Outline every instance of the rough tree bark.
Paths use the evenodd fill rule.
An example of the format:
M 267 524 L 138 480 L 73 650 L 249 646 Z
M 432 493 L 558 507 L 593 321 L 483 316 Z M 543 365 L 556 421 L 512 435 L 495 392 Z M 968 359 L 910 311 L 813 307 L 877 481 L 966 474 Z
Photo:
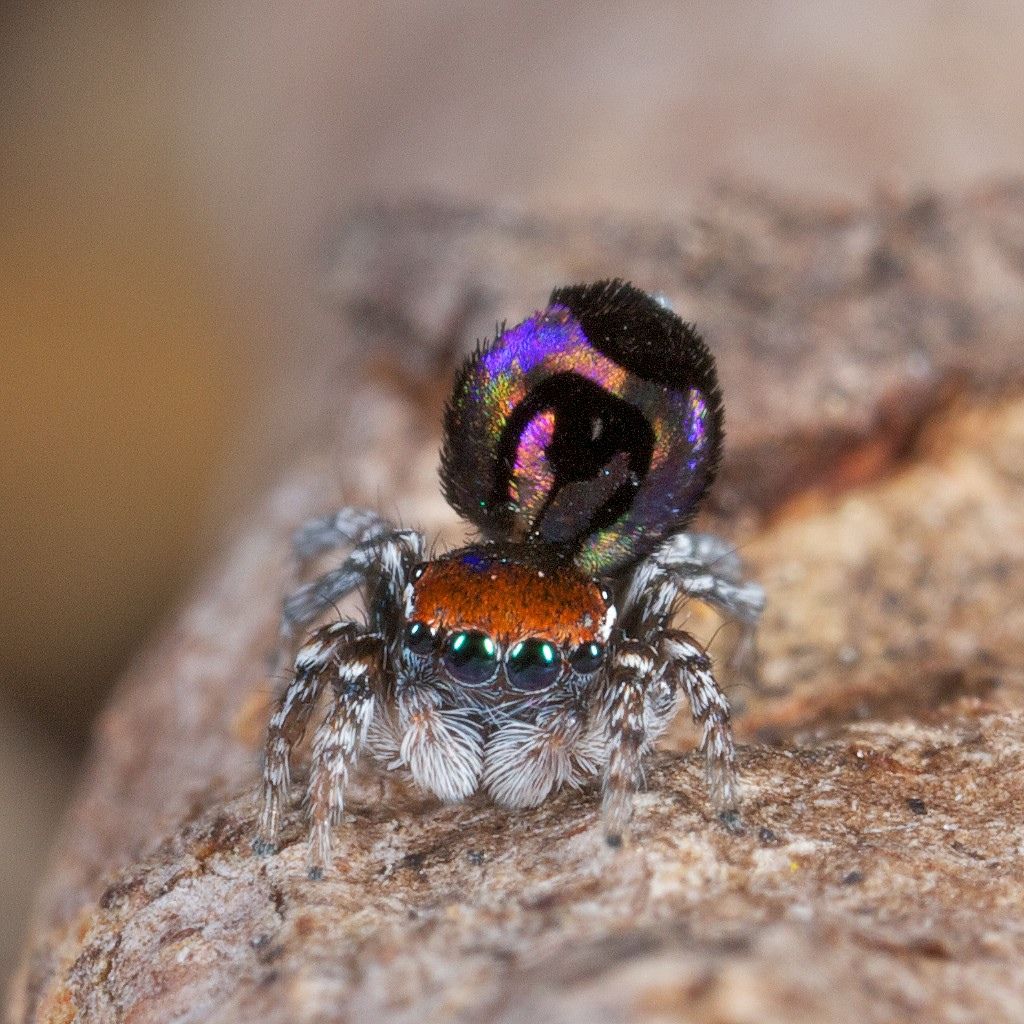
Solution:
M 331 280 L 341 322 L 339 342 L 290 354 L 286 397 L 301 393 L 301 439 L 288 447 L 277 483 L 240 516 L 223 558 L 124 680 L 98 725 L 91 759 L 54 858 L 9 1007 L 11 1021 L 466 1021 L 1024 1021 L 1024 673 L 1024 186 L 1008 184 L 961 196 L 885 196 L 866 208 L 790 203 L 755 193 L 723 192 L 679 220 L 555 219 L 506 212 L 419 207 L 358 213 L 343 230 Z M 629 846 L 616 854 L 600 845 L 594 794 L 559 796 L 535 811 L 510 815 L 479 800 L 447 808 L 369 778 L 338 836 L 336 868 L 321 884 L 305 880 L 300 810 L 291 811 L 280 856 L 260 861 L 249 854 L 276 613 L 288 581 L 287 536 L 298 521 L 343 502 L 379 506 L 451 543 L 464 531 L 441 501 L 434 477 L 440 408 L 453 364 L 477 337 L 542 305 L 552 284 L 615 274 L 662 292 L 702 327 L 719 358 L 727 402 L 727 463 L 707 519 L 736 538 L 771 599 L 762 637 L 762 691 L 734 687 L 745 797 L 741 818 L 722 822 L 709 812 L 688 725 L 682 721 L 654 762 Z M 716 624 L 693 608 L 691 627 L 710 637 Z

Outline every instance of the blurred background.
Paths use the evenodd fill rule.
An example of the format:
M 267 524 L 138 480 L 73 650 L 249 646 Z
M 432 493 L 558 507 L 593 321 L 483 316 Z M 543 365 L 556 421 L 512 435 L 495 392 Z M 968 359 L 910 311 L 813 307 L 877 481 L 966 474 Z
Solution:
M 785 192 L 858 199 L 892 186 L 957 188 L 1024 167 L 1024 7 L 1014 0 L 868 2 L 656 3 L 400 2 L 86 2 L 7 3 L 0 14 L 0 369 L 0 613 L 3 623 L 0 663 L 0 981 L 12 965 L 32 890 L 98 706 L 148 632 L 188 586 L 216 542 L 218 527 L 259 483 L 263 399 L 291 346 L 332 327 L 323 287 L 324 255 L 346 207 L 362 199 L 428 196 L 560 209 L 663 210 L 686 206 L 717 180 L 754 180 Z

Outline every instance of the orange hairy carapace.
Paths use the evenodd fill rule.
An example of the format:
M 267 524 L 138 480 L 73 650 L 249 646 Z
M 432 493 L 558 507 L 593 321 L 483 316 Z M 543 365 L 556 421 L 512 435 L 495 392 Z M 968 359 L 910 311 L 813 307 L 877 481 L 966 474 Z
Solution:
M 498 552 L 483 554 L 479 549 L 454 553 L 426 564 L 413 585 L 412 619 L 424 622 L 433 629 L 479 630 L 503 644 L 528 636 L 541 634 L 562 645 L 582 644 L 598 638 L 608 610 L 600 585 L 580 573 L 571 563 L 551 560 L 525 562 Z

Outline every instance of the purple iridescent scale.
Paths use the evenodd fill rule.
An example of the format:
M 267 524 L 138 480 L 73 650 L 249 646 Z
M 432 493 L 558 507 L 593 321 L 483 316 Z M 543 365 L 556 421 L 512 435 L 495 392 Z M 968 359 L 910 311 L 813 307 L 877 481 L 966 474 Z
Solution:
M 450 504 L 495 540 L 537 540 L 563 550 L 589 575 L 606 575 L 651 551 L 661 540 L 687 524 L 714 475 L 722 439 L 721 406 L 713 362 L 701 339 L 667 308 L 634 287 L 615 281 L 554 291 L 549 308 L 506 331 L 470 359 L 459 378 L 447 416 L 441 475 Z

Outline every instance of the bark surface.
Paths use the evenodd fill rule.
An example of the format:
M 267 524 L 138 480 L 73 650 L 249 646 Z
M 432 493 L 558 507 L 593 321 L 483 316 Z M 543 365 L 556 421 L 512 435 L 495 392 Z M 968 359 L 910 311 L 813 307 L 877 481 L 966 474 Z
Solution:
M 427 206 L 356 213 L 342 232 L 330 277 L 341 337 L 290 352 L 281 394 L 293 431 L 278 448 L 276 482 L 240 514 L 219 562 L 123 681 L 97 727 L 92 756 L 58 846 L 9 1007 L 11 1022 L 578 1021 L 1024 1021 L 1024 376 L 1024 187 L 1008 183 L 962 196 L 887 196 L 868 208 L 788 202 L 755 192 L 720 193 L 676 220 L 562 219 Z M 761 688 L 733 684 L 744 796 L 742 815 L 722 821 L 710 813 L 689 725 L 680 718 L 652 765 L 629 845 L 616 853 L 601 846 L 595 793 L 560 795 L 532 812 L 509 814 L 480 799 L 446 808 L 370 776 L 359 786 L 337 837 L 335 869 L 319 884 L 304 878 L 301 809 L 290 811 L 280 855 L 258 861 L 250 853 L 278 603 L 291 582 L 287 538 L 299 521 L 343 503 L 376 506 L 448 544 L 466 538 L 435 483 L 440 414 L 453 368 L 477 338 L 542 306 L 553 284 L 619 275 L 668 296 L 681 314 L 700 324 L 720 363 L 728 428 L 724 472 L 702 524 L 733 536 L 770 597 L 761 640 Z M 718 622 L 694 605 L 688 629 L 710 639 Z M 725 662 L 729 629 L 711 647 Z

